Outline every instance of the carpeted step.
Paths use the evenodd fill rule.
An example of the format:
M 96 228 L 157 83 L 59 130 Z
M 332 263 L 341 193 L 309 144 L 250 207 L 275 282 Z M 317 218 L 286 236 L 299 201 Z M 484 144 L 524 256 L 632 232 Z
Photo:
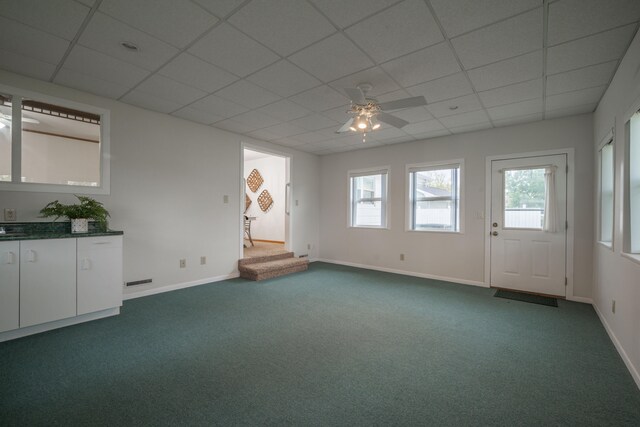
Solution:
M 306 271 L 308 268 L 308 258 L 294 258 L 290 257 L 264 262 L 239 265 L 240 277 L 251 280 L 257 281 L 277 277 L 296 272 Z
M 239 267 L 244 265 L 251 264 L 261 263 L 278 260 L 290 258 L 294 257 L 294 252 L 283 252 L 277 254 L 261 256 L 257 257 L 245 258 L 239 260 L 238 263 Z

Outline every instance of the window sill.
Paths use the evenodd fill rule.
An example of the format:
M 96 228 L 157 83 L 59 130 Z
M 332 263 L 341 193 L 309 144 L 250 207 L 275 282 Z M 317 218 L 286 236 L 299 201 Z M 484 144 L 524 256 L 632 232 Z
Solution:
M 626 258 L 636 263 L 640 264 L 640 254 L 636 254 L 621 252 L 622 257 Z
M 411 229 L 407 229 L 404 231 L 411 233 L 432 233 L 445 234 L 449 234 L 460 235 L 465 233 L 462 231 L 455 231 L 435 230 L 421 230 Z
M 385 230 L 389 230 L 390 228 L 386 226 L 357 226 L 349 225 L 348 228 L 353 229 L 370 229 Z
M 597 243 L 602 246 L 612 251 L 613 251 L 613 244 L 608 242 L 606 242 L 598 241 Z

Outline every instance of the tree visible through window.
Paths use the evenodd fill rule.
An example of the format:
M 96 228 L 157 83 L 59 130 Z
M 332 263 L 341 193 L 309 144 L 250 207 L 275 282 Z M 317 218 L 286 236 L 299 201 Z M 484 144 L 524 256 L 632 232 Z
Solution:
M 531 169 L 517 169 L 504 171 L 504 223 L 506 228 L 519 228 L 542 229 L 543 227 L 545 208 L 545 189 L 544 168 L 533 168 Z

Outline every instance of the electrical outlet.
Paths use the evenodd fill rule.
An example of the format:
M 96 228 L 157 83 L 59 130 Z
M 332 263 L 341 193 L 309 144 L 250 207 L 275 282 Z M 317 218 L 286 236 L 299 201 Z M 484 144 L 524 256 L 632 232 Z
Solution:
M 612 300 L 612 313 L 616 314 L 615 313 L 616 305 L 616 301 L 614 300 Z
M 206 256 L 201 256 L 200 259 L 200 263 L 201 265 L 205 265 L 206 263 Z
M 400 260 L 403 261 L 405 260 L 405 256 L 402 252 L 400 255 Z
M 16 221 L 16 210 L 12 208 L 5 208 L 4 211 L 4 220 L 7 221 Z
M 223 203 L 227 204 L 228 202 L 229 204 L 229 197 L 228 195 L 224 195 L 223 198 Z
M 179 264 L 181 269 L 182 268 L 186 268 L 186 259 L 180 259 Z

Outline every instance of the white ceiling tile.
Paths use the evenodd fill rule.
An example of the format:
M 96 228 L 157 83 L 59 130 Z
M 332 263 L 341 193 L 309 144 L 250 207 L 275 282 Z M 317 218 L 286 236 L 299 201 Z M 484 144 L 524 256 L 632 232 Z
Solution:
M 407 138 L 408 136 L 403 127 L 402 129 L 396 128 L 392 126 L 382 122 L 382 126 L 380 129 L 367 134 L 367 139 L 371 138 L 377 141 L 387 141 L 392 139 L 401 138 Z M 362 139 L 362 135 L 359 133 L 355 133 L 352 135 L 356 136 L 356 141 Z
M 587 104 L 597 104 L 600 100 L 607 86 L 599 86 L 596 87 L 569 92 L 556 95 L 547 96 L 545 106 L 547 111 L 569 108 Z
M 612 77 L 618 65 L 618 61 L 614 60 L 606 63 L 591 66 L 568 72 L 552 75 L 547 77 L 546 94 L 550 95 L 608 84 Z
M 191 107 L 185 107 L 172 113 L 172 115 L 188 120 L 207 125 L 214 123 L 223 119 L 222 117 L 196 109 Z
M 597 106 L 597 102 L 592 104 L 589 104 L 570 107 L 569 108 L 557 109 L 552 111 L 548 111 L 544 114 L 546 119 L 550 119 L 576 115 L 590 113 L 594 112 Z
M 444 127 L 443 129 L 434 131 L 416 134 L 413 135 L 416 140 L 420 140 L 434 138 L 442 136 L 450 135 L 452 133 Z
M 279 120 L 258 111 L 253 110 L 233 117 L 233 119 L 235 122 L 243 124 L 245 127 L 245 131 L 252 131 L 258 129 L 267 128 L 274 125 L 279 123 Z
M 183 48 L 216 23 L 218 19 L 188 0 L 103 0 L 100 5 L 99 10 L 131 26 L 147 33 L 176 47 Z
M 276 101 L 280 99 L 278 96 L 252 83 L 245 80 L 241 80 L 216 92 L 216 95 L 249 108 L 257 108 Z
M 502 87 L 481 92 L 477 93 L 486 108 L 518 102 L 542 97 L 542 79 L 536 79 L 530 81 Z
M 154 95 L 160 98 L 178 103 L 182 106 L 189 104 L 200 98 L 204 97 L 208 93 L 163 76 L 156 74 L 151 76 L 140 84 L 136 89 L 136 91 L 142 92 Z
M 204 60 L 239 76 L 244 77 L 278 60 L 278 56 L 271 51 L 224 22 L 199 40 L 190 48 L 189 52 Z
M 323 129 L 329 127 L 334 126 L 338 128 L 343 124 L 336 121 L 328 118 L 322 115 L 315 113 L 289 122 L 294 125 L 302 128 L 308 131 L 313 131 Z
M 380 63 L 437 43 L 445 39 L 426 5 L 423 0 L 406 0 L 375 15 L 347 29 L 346 33 L 375 60 Z
M 348 1 L 340 0 L 311 0 L 329 19 L 339 27 L 344 28 L 375 13 L 384 8 L 396 3 L 399 0 L 352 0 Z
M 289 59 L 303 69 L 312 74 L 324 82 L 328 82 L 362 70 L 370 67 L 374 65 L 372 61 L 357 47 L 341 33 L 337 33 L 325 39 L 292 55 Z
M 121 101 L 147 109 L 163 113 L 169 113 L 182 107 L 183 105 L 177 102 L 161 98 L 143 91 L 137 90 L 133 90 L 123 97 Z
M 533 8 L 542 6 L 543 0 L 430 0 L 436 14 L 449 37 L 453 37 L 515 15 Z
M 225 17 L 231 12 L 243 3 L 246 0 L 194 0 L 195 2 L 203 7 L 211 13 L 221 18 Z
M 469 33 L 451 40 L 453 46 L 465 68 L 469 69 L 495 62 L 543 48 L 543 18 L 542 7 L 534 10 L 487 27 Z
M 452 127 L 449 128 L 449 131 L 454 134 L 458 134 L 462 133 L 473 132 L 492 128 L 494 126 L 488 121 L 485 122 L 468 125 Z
M 322 84 L 317 79 L 299 68 L 293 65 L 286 60 L 282 60 L 266 68 L 261 70 L 246 79 L 283 97 L 287 97 Z
M 341 105 L 341 106 L 328 110 L 322 112 L 322 115 L 329 118 L 342 123 L 346 122 L 350 115 L 346 112 L 350 109 L 350 105 Z
M 2 28 L 2 35 L 0 38 L 0 50 L 4 50 L 39 61 L 55 65 L 60 61 L 69 46 L 69 42 L 63 39 L 29 27 L 14 21 L 0 17 L 0 28 Z
M 554 74 L 616 59 L 621 58 L 627 49 L 630 41 L 636 31 L 636 24 L 630 25 L 555 46 L 547 49 L 547 74 Z
M 473 90 L 464 73 L 458 73 L 453 75 L 441 78 L 435 80 L 411 87 L 407 89 L 413 96 L 424 95 L 428 103 L 430 103 L 453 98 L 472 93 Z
M 469 77 L 477 91 L 483 91 L 520 82 L 541 78 L 543 74 L 543 58 L 542 51 L 538 51 L 513 58 L 468 71 Z
M 63 64 L 63 68 L 69 70 L 95 78 L 100 80 L 117 84 L 122 87 L 131 88 L 149 75 L 149 71 L 118 59 L 79 45 L 75 45 Z
M 487 110 L 492 120 L 500 120 L 510 118 L 541 113 L 543 109 L 542 97 L 538 99 L 528 100 L 506 105 L 489 108 Z
M 537 113 L 535 114 L 522 116 L 509 118 L 498 120 L 493 120 L 494 125 L 497 127 L 507 126 L 526 123 L 532 122 L 539 121 L 543 120 L 543 113 Z
M 90 8 L 71 0 L 3 0 L 0 9 L 0 15 L 4 16 L 32 27 L 54 35 L 64 39 L 70 41 L 74 38 L 88 14 L 90 10 Z
M 464 96 L 427 105 L 428 110 L 434 117 L 439 118 L 459 114 L 461 114 L 482 109 L 482 106 L 476 94 L 472 94 Z
M 266 141 L 271 141 L 276 142 L 276 139 L 278 144 L 282 144 L 282 140 L 278 140 L 279 137 L 275 134 L 267 131 L 268 130 L 263 129 L 259 129 L 248 133 L 248 136 L 250 136 L 254 138 Z
M 294 96 L 289 99 L 313 111 L 320 112 L 344 105 L 349 102 L 348 98 L 327 85 L 323 85 Z
M 308 132 L 306 130 L 300 127 L 294 125 L 290 123 L 282 123 L 266 128 L 265 130 L 281 138 L 292 136 Z
M 415 123 L 409 124 L 402 128 L 404 132 L 413 135 L 422 135 L 436 131 L 440 131 L 444 129 L 444 126 L 437 120 L 426 120 L 426 121 Z
M 248 4 L 229 18 L 229 22 L 244 32 L 277 52 L 281 55 L 286 56 L 300 49 L 333 33 L 335 29 L 328 20 L 308 3 L 297 0 L 271 0 L 269 1 L 255 1 Z
M 43 80 L 48 80 L 52 75 L 56 69 L 56 65 L 44 62 L 1 49 L 0 50 L 0 68 L 16 73 Z
M 466 126 L 486 123 L 489 119 L 485 110 L 478 110 L 476 111 L 450 116 L 439 119 L 439 120 L 444 126 L 448 128 Z
M 325 135 L 315 132 L 306 132 L 308 133 L 299 134 L 291 138 L 291 139 L 303 144 L 313 143 L 327 140 L 328 139 Z
M 213 92 L 239 79 L 232 74 L 225 71 L 188 53 L 182 53 L 161 69 L 158 73 L 172 79 L 207 92 Z
M 307 115 L 311 112 L 304 107 L 285 99 L 269 104 L 262 107 L 257 110 L 280 120 L 287 121 L 302 117 Z
M 432 119 L 432 115 L 429 113 L 425 107 L 415 107 L 401 110 L 393 111 L 393 115 L 407 121 L 411 123 L 422 122 L 427 120 Z
M 344 88 L 352 88 L 356 87 L 361 83 L 370 83 L 373 87 L 369 93 L 371 96 L 375 97 L 379 94 L 383 94 L 400 89 L 400 86 L 395 82 L 379 67 L 373 67 L 366 70 L 358 72 L 332 82 L 329 85 L 338 91 L 344 94 Z
M 62 68 L 57 74 L 55 78 L 54 83 L 84 91 L 109 98 L 117 99 L 126 93 L 131 87 L 98 78 L 94 75 L 90 75 L 82 73 L 66 68 Z
M 77 0 L 78 2 L 86 5 L 90 7 L 92 7 L 96 0 Z
M 212 125 L 214 127 L 225 130 L 231 132 L 242 134 L 250 132 L 252 130 L 251 126 L 248 126 L 244 123 L 237 122 L 233 119 L 225 119 L 227 120 L 220 121 Z
M 564 0 L 549 4 L 548 29 L 548 44 L 553 45 L 564 42 L 640 20 L 640 2 L 636 0 Z
M 381 65 L 381 67 L 403 86 L 410 86 L 459 72 L 461 69 L 452 51 L 447 43 L 442 43 L 393 60 Z
M 197 101 L 190 105 L 190 107 L 218 116 L 226 118 L 234 116 L 242 113 L 248 111 L 248 108 L 242 106 L 230 101 L 221 98 L 215 95 L 210 95 Z
M 104 14 L 96 12 L 77 42 L 82 45 L 151 71 L 155 70 L 175 55 L 179 51 L 172 46 L 160 40 L 150 36 Z M 139 51 L 130 51 L 119 44 L 124 41 L 131 42 L 138 46 Z

